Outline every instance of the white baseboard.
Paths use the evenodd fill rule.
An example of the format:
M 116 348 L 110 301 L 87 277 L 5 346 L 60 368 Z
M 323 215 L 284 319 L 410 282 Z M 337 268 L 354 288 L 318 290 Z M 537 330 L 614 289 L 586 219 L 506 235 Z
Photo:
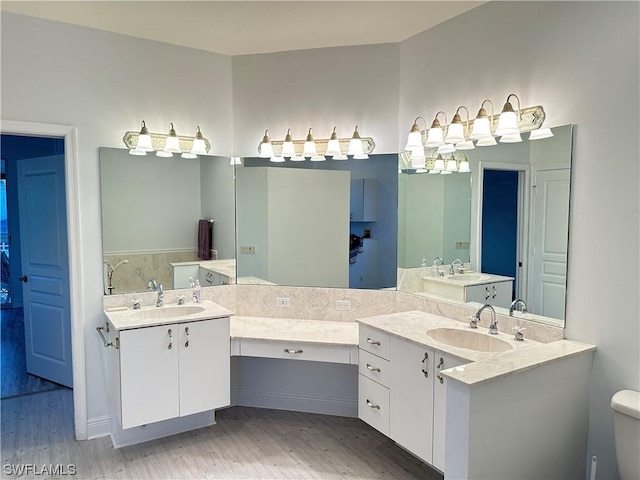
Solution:
M 110 416 L 106 415 L 106 416 L 95 417 L 88 420 L 87 423 L 87 439 L 90 440 L 108 436 L 111 434 L 111 430 L 112 420 Z
M 350 417 L 357 417 L 357 399 L 326 396 L 313 396 L 277 391 L 272 391 L 256 390 L 244 388 L 237 388 L 231 390 L 231 401 L 233 406 L 244 406 L 275 409 Z

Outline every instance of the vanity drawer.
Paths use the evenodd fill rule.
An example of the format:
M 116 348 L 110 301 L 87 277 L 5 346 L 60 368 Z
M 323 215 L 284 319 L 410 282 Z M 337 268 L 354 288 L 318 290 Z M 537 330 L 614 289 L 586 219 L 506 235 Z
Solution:
M 385 435 L 389 437 L 389 389 L 363 375 L 358 375 L 359 379 L 358 400 L 358 414 L 359 418 Z
M 387 387 L 389 386 L 389 368 L 391 362 L 361 349 L 359 356 L 359 373 L 362 375 L 382 384 Z
M 359 345 L 361 349 L 374 354 L 387 360 L 389 360 L 389 335 L 367 325 L 359 324 Z
M 240 355 L 244 356 L 289 359 L 313 361 L 350 364 L 350 350 L 349 346 L 304 343 L 245 339 L 241 339 L 240 344 Z

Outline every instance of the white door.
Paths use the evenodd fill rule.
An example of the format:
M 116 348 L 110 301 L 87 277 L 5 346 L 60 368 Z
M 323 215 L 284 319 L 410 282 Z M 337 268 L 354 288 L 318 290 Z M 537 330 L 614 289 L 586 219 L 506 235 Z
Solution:
M 72 364 L 70 301 L 69 283 L 64 154 L 47 157 L 25 159 L 17 162 L 19 219 L 20 227 L 25 327 L 26 362 L 27 372 L 70 387 L 73 383 Z
M 528 291 L 527 307 L 530 312 L 554 318 L 564 319 L 565 310 L 565 298 L 567 261 L 570 173 L 570 169 L 556 169 L 552 170 L 538 170 L 534 175 L 532 226 L 530 269 L 530 279 Z

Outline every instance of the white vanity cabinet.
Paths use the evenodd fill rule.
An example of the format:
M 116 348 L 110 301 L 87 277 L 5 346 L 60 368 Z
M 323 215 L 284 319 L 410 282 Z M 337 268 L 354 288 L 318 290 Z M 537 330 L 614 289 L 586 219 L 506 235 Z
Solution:
M 390 369 L 389 362 L 390 340 L 389 335 L 361 324 L 359 328 L 359 352 L 358 357 L 359 361 L 358 390 L 358 417 L 385 435 L 389 436 L 389 425 L 390 417 L 389 413 L 390 399 L 389 385 L 390 379 Z
M 147 327 L 126 329 L 119 332 L 120 426 L 124 429 L 228 406 L 230 402 L 230 364 L 229 317 L 168 324 Z
M 411 342 L 394 337 L 390 338 L 390 369 L 391 373 L 390 388 L 390 438 L 420 458 L 428 463 L 432 464 L 432 434 L 434 419 L 433 405 L 434 397 L 434 351 Z
M 465 286 L 465 302 L 475 302 L 485 304 L 489 304 L 500 307 L 509 308 L 512 301 L 512 288 L 513 280 L 505 281 L 474 285 Z
M 433 361 L 434 369 L 433 386 L 433 447 L 432 451 L 433 455 L 431 464 L 441 471 L 444 471 L 445 461 L 445 430 L 446 408 L 446 383 L 448 380 L 442 375 L 440 375 L 440 371 L 468 363 L 468 360 L 461 359 L 446 353 L 435 351 Z

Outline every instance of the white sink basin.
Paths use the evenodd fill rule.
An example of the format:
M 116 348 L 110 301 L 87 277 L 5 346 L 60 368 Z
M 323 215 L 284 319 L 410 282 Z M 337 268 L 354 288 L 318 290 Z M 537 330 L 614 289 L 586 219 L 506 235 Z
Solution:
M 486 275 L 474 273 L 468 273 L 470 274 L 465 274 L 451 275 L 445 278 L 454 281 L 464 283 L 474 283 L 489 280 L 490 276 Z
M 426 332 L 429 337 L 439 342 L 450 346 L 482 352 L 501 352 L 509 350 L 513 348 L 510 344 L 485 332 L 478 332 L 467 330 L 448 328 L 436 328 Z
M 184 306 L 173 306 L 152 308 L 150 309 L 138 310 L 130 312 L 131 317 L 139 319 L 163 319 L 176 318 L 202 312 L 206 309 L 202 306 L 192 305 L 188 305 Z

